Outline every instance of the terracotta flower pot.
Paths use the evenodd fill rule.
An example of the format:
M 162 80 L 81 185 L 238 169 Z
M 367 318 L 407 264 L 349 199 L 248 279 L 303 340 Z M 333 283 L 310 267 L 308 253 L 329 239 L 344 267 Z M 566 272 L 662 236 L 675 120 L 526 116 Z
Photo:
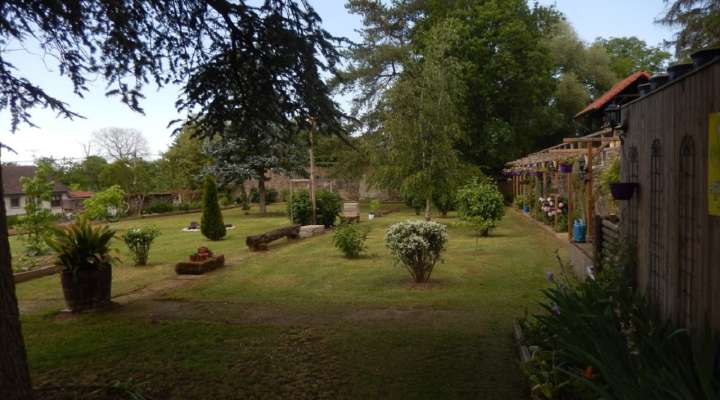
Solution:
M 64 296 L 67 307 L 73 312 L 79 312 L 85 310 L 104 307 L 110 305 L 112 276 L 112 267 L 105 267 L 92 270 L 81 270 L 74 273 L 66 271 L 61 272 L 61 282 Z

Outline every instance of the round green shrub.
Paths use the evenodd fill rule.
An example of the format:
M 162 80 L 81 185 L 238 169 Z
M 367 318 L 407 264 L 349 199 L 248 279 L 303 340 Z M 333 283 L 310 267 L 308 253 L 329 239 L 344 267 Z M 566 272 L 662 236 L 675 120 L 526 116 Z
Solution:
M 473 179 L 470 183 L 464 186 L 459 189 L 456 196 L 458 213 L 461 220 L 477 229 L 482 236 L 487 236 L 490 229 L 494 228 L 499 220 L 504 216 L 505 209 L 503 197 L 494 182 L 490 180 L 485 180 Z
M 123 236 L 123 240 L 133 254 L 135 265 L 140 266 L 148 265 L 147 264 L 150 248 L 153 241 L 160 235 L 160 231 L 155 226 L 147 226 L 143 227 L 134 227 L 125 232 Z
M 454 210 L 456 201 L 455 198 L 455 194 L 451 191 L 442 191 L 433 195 L 432 200 L 434 205 L 441 213 L 443 217 L 447 216 L 447 213 Z
M 342 210 L 342 200 L 339 194 L 322 189 L 316 192 L 317 222 L 322 224 L 326 227 L 331 227 L 335 225 L 335 221 Z
M 201 231 L 204 236 L 213 241 L 222 239 L 226 234 L 226 229 L 218 201 L 217 187 L 214 179 L 210 176 L 206 176 L 203 189 L 202 204 Z
M 334 246 L 342 251 L 345 256 L 349 258 L 354 258 L 359 256 L 362 251 L 366 249 L 365 242 L 367 238 L 367 232 L 361 229 L 355 224 L 342 224 L 336 228 L 335 234 L 333 241 Z
M 317 223 L 322 224 L 328 227 L 334 226 L 336 220 L 342 209 L 342 198 L 336 193 L 321 189 L 316 192 L 316 215 Z M 312 223 L 312 206 L 309 191 L 305 190 L 294 192 L 292 200 L 287 204 L 287 211 L 293 222 L 302 225 L 308 225 Z
M 446 226 L 435 222 L 415 220 L 392 224 L 386 233 L 384 240 L 397 262 L 405 267 L 417 283 L 422 283 L 428 281 L 436 263 L 440 260 L 442 252 L 445 248 L 448 239 Z
M 302 190 L 293 193 L 292 198 L 287 204 L 287 212 L 293 223 L 304 225 L 309 225 L 311 221 L 311 212 L 312 208 L 311 204 L 310 195 L 307 190 Z

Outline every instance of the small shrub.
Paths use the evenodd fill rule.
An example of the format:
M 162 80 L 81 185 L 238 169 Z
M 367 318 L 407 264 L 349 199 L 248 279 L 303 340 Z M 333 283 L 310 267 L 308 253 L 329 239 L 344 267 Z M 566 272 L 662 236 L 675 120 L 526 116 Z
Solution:
M 489 230 L 495 227 L 497 222 L 501 219 L 505 211 L 503 197 L 494 182 L 487 180 L 474 179 L 473 181 L 459 189 L 457 193 L 457 204 L 459 216 L 461 220 L 477 229 L 482 236 L 487 236 Z
M 124 241 L 133 254 L 135 265 L 142 266 L 147 265 L 147 262 L 151 245 L 155 238 L 156 238 L 160 235 L 160 231 L 155 226 L 147 226 L 143 227 L 130 228 L 123 236 Z
M 290 191 L 287 189 L 282 189 L 280 192 L 280 201 L 284 202 L 288 202 L 290 199 Z
M 440 259 L 448 239 L 446 226 L 435 222 L 425 221 L 407 221 L 391 225 L 386 234 L 384 240 L 397 262 L 403 265 L 417 283 L 427 282 L 436 264 Z
M 266 190 L 266 204 L 276 203 L 278 200 L 279 194 L 277 190 L 273 188 L 270 188 Z
M 424 200 L 416 196 L 409 194 L 404 194 L 404 200 L 406 205 L 414 210 L 416 215 L 420 215 L 421 212 L 426 205 Z
M 372 199 L 371 201 L 370 199 L 369 205 L 370 213 L 377 214 L 380 209 L 381 205 L 380 201 L 377 199 Z
M 336 220 L 342 209 L 342 201 L 339 194 L 325 190 L 318 190 L 316 193 L 316 215 L 317 223 L 322 224 L 328 227 L 334 226 Z M 308 225 L 312 223 L 312 206 L 309 191 L 305 190 L 295 192 L 292 201 L 288 203 L 287 210 L 288 215 L 295 224 Z
M 259 203 L 260 198 L 258 189 L 255 187 L 254 187 L 250 189 L 248 197 L 249 197 L 251 203 Z
M 151 214 L 159 214 L 171 212 L 175 210 L 175 208 L 172 203 L 168 202 L 155 202 L 150 205 L 144 209 L 144 213 Z
M 210 176 L 206 176 L 204 186 L 202 201 L 202 208 L 201 231 L 204 236 L 213 241 L 222 239 L 226 234 L 226 229 L 218 201 L 217 194 L 217 188 L 214 179 Z
M 441 191 L 441 192 L 434 194 L 432 200 L 435 207 L 440 211 L 442 216 L 445 217 L 447 216 L 448 212 L 453 211 L 456 207 L 456 203 L 455 194 L 451 191 Z
M 8 228 L 12 228 L 20 224 L 21 220 L 21 216 L 17 215 L 12 215 L 14 216 L 7 216 L 7 219 L 6 217 Z
M 287 212 L 293 223 L 304 225 L 309 225 L 311 221 L 311 212 L 312 208 L 311 204 L 310 195 L 307 190 L 301 190 L 293 194 L 291 201 L 287 203 Z
M 357 224 L 342 224 L 336 228 L 335 234 L 333 241 L 334 246 L 342 251 L 345 256 L 349 258 L 354 258 L 359 256 L 362 251 L 366 249 L 365 242 L 367 238 L 367 232 L 357 227 Z
M 330 227 L 335 225 L 335 221 L 342 210 L 342 200 L 338 193 L 320 189 L 316 193 L 317 217 L 317 222 L 322 224 L 326 227 Z

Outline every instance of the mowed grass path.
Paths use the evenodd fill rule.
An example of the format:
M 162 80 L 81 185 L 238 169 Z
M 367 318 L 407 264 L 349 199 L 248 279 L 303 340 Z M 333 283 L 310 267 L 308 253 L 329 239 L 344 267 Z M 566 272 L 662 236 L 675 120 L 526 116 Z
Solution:
M 512 320 L 535 308 L 545 283 L 544 271 L 556 269 L 555 252 L 561 243 L 519 215 L 510 212 L 489 238 L 478 238 L 452 218 L 436 220 L 448 224 L 450 237 L 444 263 L 438 265 L 428 285 L 414 285 L 405 269 L 394 265 L 382 241 L 387 225 L 416 216 L 403 211 L 361 225 L 370 229 L 367 255 L 350 261 L 332 247 L 332 233 L 293 243 L 278 243 L 269 253 L 248 253 L 244 247 L 244 235 L 287 222 L 283 219 L 238 215 L 238 228 L 227 240 L 211 244 L 233 259 L 227 267 L 189 285 L 104 312 L 70 317 L 54 314 L 50 302 L 22 316 L 35 385 L 106 385 L 117 380 L 138 390 L 148 398 L 173 399 L 286 398 L 452 398 L 517 399 L 527 398 L 511 336 Z M 181 236 L 174 240 L 167 234 L 150 257 L 157 265 L 145 268 L 122 266 L 124 281 L 114 281 L 114 292 L 172 276 L 170 261 L 185 254 L 191 240 Z M 21 305 L 35 296 L 60 296 L 57 276 L 19 285 Z

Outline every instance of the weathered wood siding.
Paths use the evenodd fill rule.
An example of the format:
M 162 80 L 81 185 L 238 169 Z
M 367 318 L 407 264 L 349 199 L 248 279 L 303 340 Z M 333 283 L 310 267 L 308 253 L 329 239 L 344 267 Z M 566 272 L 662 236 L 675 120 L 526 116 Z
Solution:
M 663 271 L 654 300 L 665 315 L 691 327 L 699 327 L 707 319 L 715 329 L 720 330 L 720 217 L 709 217 L 707 200 L 708 144 L 709 114 L 720 111 L 720 62 L 715 62 L 624 107 L 623 112 L 627 119 L 627 134 L 623 147 L 623 180 L 632 181 L 635 174 L 640 187 L 635 199 L 627 203 L 624 211 L 623 232 L 630 237 L 636 236 L 638 264 L 637 277 L 640 288 L 651 292 L 651 266 L 653 247 L 653 239 L 657 240 L 655 248 L 659 250 L 657 264 Z M 662 156 L 654 161 L 659 161 L 657 195 L 652 195 L 652 147 L 656 139 Z M 694 143 L 694 158 L 681 158 L 681 147 L 684 139 Z M 664 212 L 659 214 L 655 225 L 652 220 L 652 205 L 659 205 Z M 689 275 L 683 274 L 680 268 L 689 264 L 693 267 Z M 682 291 L 687 287 L 692 299 L 688 303 Z M 689 167 L 695 178 L 691 181 L 680 177 L 687 176 Z M 686 208 L 681 211 L 683 204 L 690 204 L 690 216 Z M 637 150 L 637 162 L 629 154 Z M 687 309 L 684 304 L 693 304 L 692 309 Z

